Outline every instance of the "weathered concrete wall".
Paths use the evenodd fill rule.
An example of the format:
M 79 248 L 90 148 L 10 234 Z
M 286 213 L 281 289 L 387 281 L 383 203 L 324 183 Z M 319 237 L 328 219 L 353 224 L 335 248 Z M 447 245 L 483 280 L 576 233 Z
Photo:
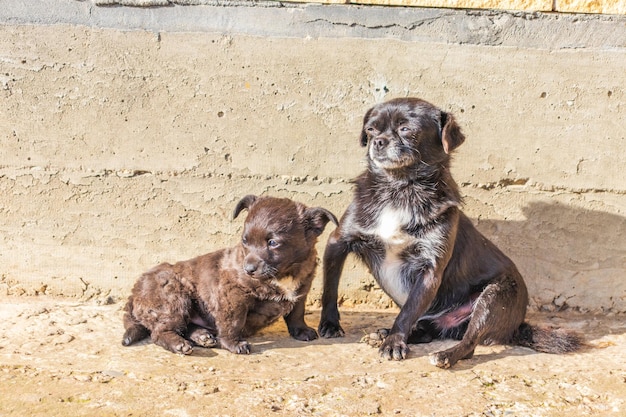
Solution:
M 242 221 L 229 219 L 236 200 L 247 193 L 280 195 L 329 208 L 339 216 L 352 198 L 349 180 L 362 171 L 364 154 L 357 141 L 362 115 L 375 102 L 397 96 L 420 96 L 455 114 L 468 138 L 455 157 L 454 172 L 466 198 L 466 211 L 484 233 L 502 247 L 518 264 L 528 283 L 533 307 L 626 312 L 626 151 L 622 150 L 626 134 L 626 20 L 622 17 L 581 17 L 396 9 L 341 6 L 241 7 L 180 6 L 154 9 L 101 8 L 87 2 L 63 1 L 48 13 L 43 13 L 46 2 L 32 2 L 28 9 L 12 0 L 0 13 L 0 290 L 11 294 L 38 293 L 124 298 L 140 272 L 159 262 L 180 260 L 237 242 Z M 341 289 L 345 304 L 390 305 L 364 269 L 352 262 L 347 264 Z M 318 278 L 310 300 L 315 304 L 322 288 Z M 321 253 L 327 234 L 318 245 Z

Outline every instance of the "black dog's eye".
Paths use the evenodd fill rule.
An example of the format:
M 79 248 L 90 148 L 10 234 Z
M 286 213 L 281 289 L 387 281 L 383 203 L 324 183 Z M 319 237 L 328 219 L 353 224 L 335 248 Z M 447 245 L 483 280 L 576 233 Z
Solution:
M 406 133 L 410 131 L 411 129 L 409 127 L 403 126 L 399 128 L 398 131 L 402 133 Z
M 376 129 L 375 128 L 370 126 L 370 127 L 367 128 L 366 131 L 371 133 L 376 131 Z
M 267 242 L 267 243 L 270 248 L 274 248 L 278 246 L 280 244 L 274 239 L 269 239 Z

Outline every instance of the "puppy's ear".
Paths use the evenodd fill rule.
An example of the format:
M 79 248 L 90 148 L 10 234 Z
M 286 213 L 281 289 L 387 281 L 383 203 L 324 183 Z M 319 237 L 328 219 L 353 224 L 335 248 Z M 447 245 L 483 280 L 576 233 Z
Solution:
M 461 131 L 459 126 L 454 119 L 454 118 L 451 114 L 441 111 L 441 139 L 443 148 L 446 154 L 450 153 L 464 142 L 465 138 Z
M 313 232 L 315 236 L 319 236 L 323 231 L 327 223 L 331 221 L 336 225 L 338 225 L 338 221 L 334 214 L 324 208 L 318 207 L 306 209 L 304 213 L 305 226 L 307 230 Z
M 360 145 L 363 147 L 367 146 L 368 141 L 368 137 L 366 132 L 365 129 L 365 125 L 367 122 L 371 114 L 372 110 L 372 108 L 371 107 L 366 113 L 363 120 L 363 125 L 360 137 Z
M 233 215 L 233 219 L 236 219 L 242 210 L 247 209 L 249 209 L 253 203 L 257 200 L 257 197 L 253 195 L 247 195 L 241 199 L 237 204 L 234 211 Z

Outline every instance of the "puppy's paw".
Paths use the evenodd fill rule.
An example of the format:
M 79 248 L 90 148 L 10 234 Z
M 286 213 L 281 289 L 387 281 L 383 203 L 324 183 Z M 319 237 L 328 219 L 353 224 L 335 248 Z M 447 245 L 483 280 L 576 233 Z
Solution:
M 360 341 L 361 343 L 365 343 L 373 347 L 381 347 L 385 339 L 389 334 L 389 329 L 378 329 L 376 332 L 370 333 L 362 337 Z
M 172 351 L 179 354 L 189 355 L 192 353 L 193 349 L 192 345 L 186 340 L 183 339 L 181 342 L 174 345 Z
M 221 338 L 220 343 L 221 347 L 233 353 L 238 354 L 249 354 L 251 350 L 250 344 L 246 341 L 227 341 Z
M 192 354 L 193 348 L 190 342 L 186 340 L 182 337 L 174 332 L 169 331 L 157 335 L 153 335 L 153 341 L 158 345 L 174 353 L 187 355 Z
M 202 328 L 197 328 L 187 335 L 188 339 L 195 343 L 196 345 L 207 348 L 215 347 L 217 344 L 217 338 L 206 329 Z
M 397 334 L 391 334 L 383 341 L 381 346 L 379 350 L 380 355 L 384 358 L 388 360 L 402 360 L 406 358 L 408 354 L 409 350 L 408 346 L 401 335 Z
M 238 342 L 233 352 L 237 354 L 249 354 L 251 350 L 251 348 L 247 341 L 242 341 Z
M 327 338 L 333 338 L 342 337 L 346 334 L 338 322 L 323 321 L 319 323 L 318 329 L 320 336 Z
M 310 341 L 314 340 L 318 338 L 318 334 L 313 328 L 307 327 L 301 327 L 289 329 L 289 332 L 294 339 L 302 341 Z

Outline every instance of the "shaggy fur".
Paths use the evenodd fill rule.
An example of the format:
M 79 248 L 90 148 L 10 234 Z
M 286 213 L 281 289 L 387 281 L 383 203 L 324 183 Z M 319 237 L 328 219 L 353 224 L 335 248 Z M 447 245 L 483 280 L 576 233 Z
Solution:
M 235 207 L 234 218 L 244 209 L 248 210 L 241 242 L 235 246 L 174 264 L 164 263 L 143 274 L 136 283 L 125 308 L 123 345 L 127 346 L 148 336 L 157 344 L 175 353 L 190 354 L 194 345 L 206 347 L 218 346 L 235 353 L 250 353 L 250 346 L 244 339 L 284 316 L 290 335 L 298 340 L 309 341 L 317 338 L 317 332 L 305 324 L 304 317 L 306 297 L 311 286 L 317 262 L 316 242 L 329 220 L 337 224 L 336 216 L 322 208 L 308 208 L 291 200 L 249 195 L 243 198 Z
M 321 319 L 318 330 L 323 337 L 337 337 L 345 334 L 339 323 L 337 303 L 337 288 L 344 261 L 349 253 L 354 253 L 365 263 L 380 286 L 401 309 L 392 327 L 384 336 L 380 351 L 383 358 L 400 360 L 405 358 L 409 350 L 407 343 L 427 342 L 435 338 L 456 338 L 462 341 L 452 348 L 433 355 L 432 362 L 439 367 L 448 368 L 463 358 L 471 358 L 478 343 L 516 343 L 546 352 L 560 353 L 577 350 L 581 342 L 575 334 L 534 327 L 524 323 L 528 297 L 524 281 L 513 262 L 479 232 L 461 211 L 461 197 L 457 186 L 450 173 L 450 153 L 466 140 L 453 116 L 420 99 L 403 97 L 374 106 L 365 115 L 360 141 L 362 146 L 368 146 L 368 168 L 355 181 L 354 199 L 341 219 L 339 227 L 330 236 L 324 255 L 324 288 Z

